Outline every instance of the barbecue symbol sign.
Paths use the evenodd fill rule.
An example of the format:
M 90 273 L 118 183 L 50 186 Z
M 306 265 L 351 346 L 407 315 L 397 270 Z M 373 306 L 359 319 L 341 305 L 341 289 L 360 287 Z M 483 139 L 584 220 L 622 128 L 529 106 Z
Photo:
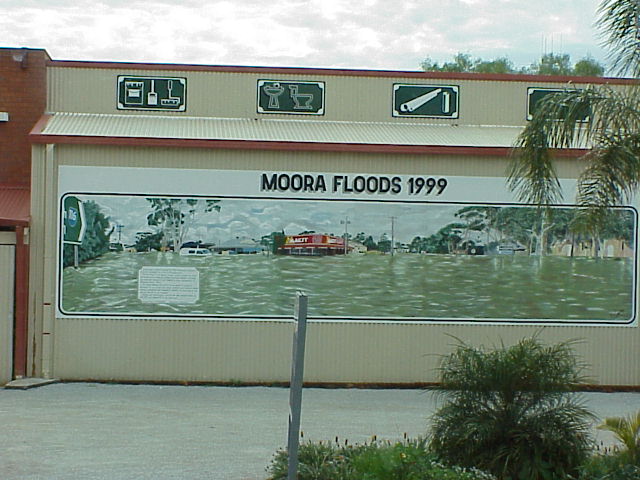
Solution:
M 393 84 L 393 117 L 400 117 L 452 118 L 458 118 L 458 110 L 459 86 L 435 85 L 423 85 Z
M 171 111 L 186 111 L 186 78 L 148 77 L 118 76 L 118 109 L 152 110 Z
M 258 83 L 257 93 L 258 113 L 276 113 L 297 114 L 320 115 L 324 115 L 324 91 L 325 87 L 324 82 L 299 82 L 267 80 L 259 80 Z

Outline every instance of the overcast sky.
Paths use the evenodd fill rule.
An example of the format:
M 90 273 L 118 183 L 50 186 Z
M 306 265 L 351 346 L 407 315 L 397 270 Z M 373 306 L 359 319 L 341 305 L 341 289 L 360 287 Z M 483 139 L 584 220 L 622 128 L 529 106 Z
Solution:
M 45 48 L 54 59 L 265 66 L 322 67 L 405 70 L 417 70 L 425 57 L 442 62 L 461 52 L 486 59 L 508 56 L 517 67 L 529 65 L 546 52 L 569 53 L 574 62 L 588 54 L 604 64 L 606 56 L 593 27 L 599 0 L 210 0 L 0 0 L 0 46 Z

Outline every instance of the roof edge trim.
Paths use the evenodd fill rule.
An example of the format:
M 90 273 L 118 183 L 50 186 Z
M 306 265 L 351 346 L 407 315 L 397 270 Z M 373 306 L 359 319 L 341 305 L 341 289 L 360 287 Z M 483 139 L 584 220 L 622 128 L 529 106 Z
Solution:
M 378 77 L 386 78 L 393 77 L 399 77 L 425 79 L 496 81 L 555 83 L 600 84 L 637 84 L 638 80 L 630 78 L 602 77 L 558 76 L 516 74 L 488 74 L 478 73 L 446 72 L 406 71 L 354 69 L 255 66 L 212 65 L 196 64 L 148 63 L 95 61 L 55 60 L 48 60 L 47 65 L 51 67 L 103 69 L 126 69 L 168 71 L 216 72 L 225 73 L 248 73 L 314 75 L 335 76 Z
M 444 155 L 462 155 L 508 157 L 513 149 L 509 147 L 503 147 L 428 145 L 371 144 L 355 143 L 301 142 L 294 142 L 246 140 L 192 139 L 170 138 L 86 136 L 72 135 L 54 135 L 42 134 L 34 128 L 30 136 L 31 142 L 35 144 L 58 144 L 81 145 L 115 146 L 159 147 L 174 148 L 198 148 L 244 150 L 260 150 L 324 152 L 366 153 L 421 154 Z M 588 151 L 584 149 L 564 149 L 555 151 L 557 157 L 578 157 L 583 155 Z

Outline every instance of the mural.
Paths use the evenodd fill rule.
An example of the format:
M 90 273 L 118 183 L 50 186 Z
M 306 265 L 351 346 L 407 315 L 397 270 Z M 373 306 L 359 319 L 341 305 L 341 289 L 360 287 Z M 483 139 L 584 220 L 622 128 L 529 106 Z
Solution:
M 272 319 L 290 318 L 296 290 L 308 293 L 310 318 L 353 321 L 480 322 L 629 325 L 635 322 L 637 212 L 632 208 L 610 209 L 605 230 L 595 237 L 580 228 L 577 207 L 559 206 L 546 213 L 533 207 L 504 202 L 452 201 L 445 192 L 456 179 L 425 179 L 420 182 L 421 197 L 413 199 L 418 183 L 402 177 L 362 182 L 361 197 L 328 196 L 336 177 L 319 183 L 317 175 L 306 183 L 301 175 L 298 196 L 290 177 L 279 187 L 279 178 L 257 174 L 252 195 L 189 195 L 110 192 L 61 188 L 60 200 L 73 193 L 84 205 L 87 226 L 78 254 L 79 266 L 74 267 L 73 245 L 60 242 L 58 302 L 59 315 L 127 317 L 133 316 Z M 380 194 L 394 195 L 398 195 L 380 202 Z

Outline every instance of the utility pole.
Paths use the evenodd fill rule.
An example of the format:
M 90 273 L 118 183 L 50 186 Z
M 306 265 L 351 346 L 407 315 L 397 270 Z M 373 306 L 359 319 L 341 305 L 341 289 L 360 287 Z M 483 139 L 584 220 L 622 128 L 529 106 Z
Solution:
M 348 217 L 345 217 L 345 219 L 340 221 L 341 224 L 344 224 L 345 228 L 344 233 L 344 254 L 347 255 L 348 251 L 348 226 L 351 222 L 349 221 Z
M 395 230 L 395 221 L 397 217 L 393 216 L 391 216 L 391 253 L 392 257 L 394 255 L 395 245 L 394 228 Z
M 118 234 L 118 244 L 121 244 L 121 236 L 122 230 L 124 226 L 125 225 L 119 224 L 116 225 L 116 230 Z

